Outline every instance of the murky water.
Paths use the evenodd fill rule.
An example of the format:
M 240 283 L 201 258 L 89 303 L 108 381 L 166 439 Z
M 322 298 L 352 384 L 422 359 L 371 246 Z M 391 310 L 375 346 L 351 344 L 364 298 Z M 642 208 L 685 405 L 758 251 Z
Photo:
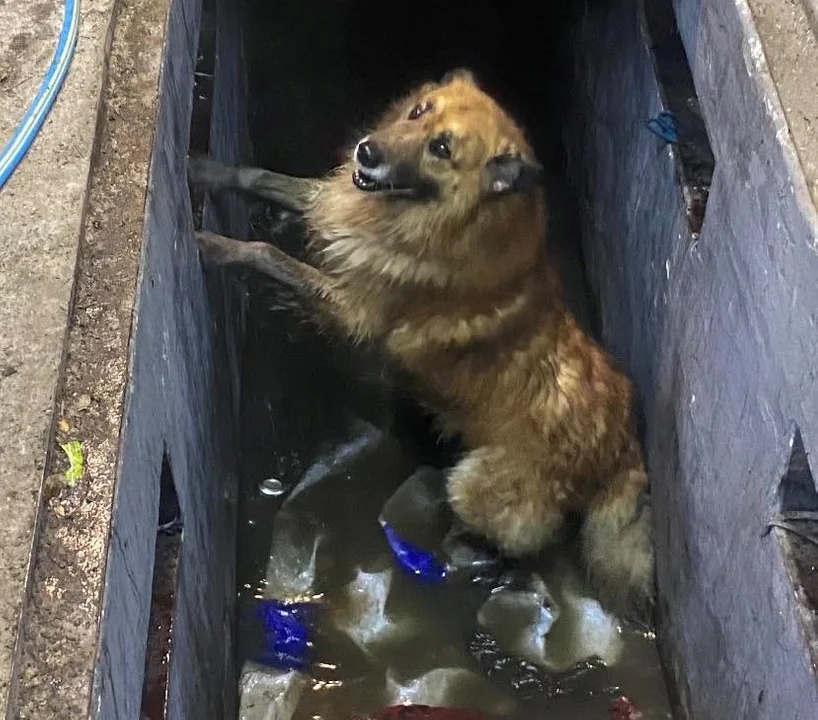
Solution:
M 257 714 L 259 693 L 248 686 L 248 678 L 282 673 L 245 663 L 244 719 L 342 720 L 392 704 L 410 703 L 473 708 L 500 715 L 548 711 L 547 717 L 608 717 L 608 706 L 620 694 L 629 697 L 648 719 L 670 718 L 662 674 L 652 637 L 633 629 L 622 628 L 601 610 L 584 585 L 569 547 L 535 561 L 514 565 L 448 532 L 451 519 L 433 507 L 434 503 L 406 481 L 416 468 L 416 461 L 394 436 L 360 420 L 352 424 L 348 437 L 328 446 L 306 468 L 301 458 L 289 458 L 293 479 L 275 479 L 283 494 L 269 495 L 269 478 L 263 478 L 245 508 L 245 537 L 269 549 L 267 565 L 245 580 L 240 599 L 245 610 L 261 597 L 314 604 L 308 669 L 290 676 L 290 699 L 274 715 Z M 436 549 L 448 559 L 450 572 L 445 582 L 432 584 L 407 573 L 396 561 L 379 522 L 382 512 L 414 542 Z M 259 623 L 250 617 L 240 626 L 240 658 L 253 658 L 263 646 Z

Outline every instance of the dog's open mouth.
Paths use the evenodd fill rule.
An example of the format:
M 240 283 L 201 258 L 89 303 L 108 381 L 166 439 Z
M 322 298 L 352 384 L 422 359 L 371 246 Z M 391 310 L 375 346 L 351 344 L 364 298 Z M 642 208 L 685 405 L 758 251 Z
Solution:
M 413 193 L 416 188 L 411 184 L 397 182 L 391 178 L 382 180 L 360 169 L 356 169 L 353 174 L 353 182 L 358 189 L 367 192 L 385 192 L 397 194 L 406 194 Z
M 353 182 L 358 189 L 368 192 L 374 192 L 389 189 L 389 185 L 384 183 L 360 169 L 356 169 L 352 175 Z
M 418 193 L 419 183 L 411 182 L 409 178 L 400 178 L 401 173 L 390 173 L 382 178 L 370 173 L 358 167 L 353 173 L 352 179 L 355 186 L 360 190 L 367 192 L 382 192 L 394 195 L 414 195 Z
M 434 195 L 435 189 L 434 184 L 420 176 L 415 172 L 401 166 L 395 166 L 388 172 L 378 171 L 370 172 L 360 167 L 356 168 L 352 175 L 353 184 L 361 191 L 373 193 L 384 193 L 392 196 L 405 197 L 413 199 L 422 199 Z

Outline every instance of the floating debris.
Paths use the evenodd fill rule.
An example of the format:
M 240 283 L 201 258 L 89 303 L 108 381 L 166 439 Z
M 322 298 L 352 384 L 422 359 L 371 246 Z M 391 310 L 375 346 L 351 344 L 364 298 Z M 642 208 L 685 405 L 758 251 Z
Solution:
M 281 481 L 275 478 L 267 478 L 260 483 L 259 492 L 262 494 L 268 496 L 279 496 L 285 492 L 285 486 Z
M 636 708 L 632 701 L 623 696 L 616 699 L 611 705 L 609 710 L 610 720 L 644 720 L 644 714 Z
M 254 618 L 261 622 L 263 630 L 263 647 L 253 660 L 264 666 L 287 670 L 305 670 L 309 664 L 307 657 L 311 645 L 306 622 L 311 619 L 314 607 L 306 603 L 285 603 L 277 600 L 268 599 L 258 601 L 255 605 Z
M 459 667 L 435 668 L 418 677 L 401 682 L 392 670 L 387 673 L 385 695 L 390 705 L 423 705 L 435 707 L 452 707 L 485 711 L 492 714 L 505 715 L 514 711 L 517 705 L 517 701 L 497 688 L 493 683 L 478 673 Z
M 422 549 L 409 542 L 402 539 L 397 534 L 388 524 L 381 522 L 388 543 L 399 565 L 407 572 L 421 580 L 432 583 L 440 583 L 446 580 L 449 572 L 444 564 L 437 560 L 434 553 Z
M 437 583 L 444 581 L 449 573 L 446 565 L 437 558 L 435 553 L 424 548 L 441 546 L 452 523 L 452 514 L 446 503 L 444 475 L 438 470 L 424 465 L 411 475 L 390 497 L 381 510 L 379 520 L 390 548 L 399 565 L 410 574 L 423 581 Z
M 382 508 L 379 517 L 380 522 L 388 524 L 401 538 L 421 547 L 436 547 L 442 543 L 452 524 L 453 514 L 447 503 L 445 487 L 445 476 L 440 470 L 426 466 L 421 466 L 394 491 Z
M 485 574 L 487 569 L 494 569 L 498 576 L 502 571 L 502 561 L 496 549 L 488 547 L 486 542 L 460 527 L 453 526 L 441 544 L 441 548 L 447 560 L 447 564 L 451 570 L 468 572 Z
M 316 571 L 316 556 L 324 537 L 317 522 L 308 517 L 292 513 L 285 509 L 277 514 L 274 521 L 272 546 L 266 574 L 265 595 L 282 601 L 293 602 L 312 594 L 314 587 Z
M 352 720 L 488 720 L 493 717 L 479 710 L 448 707 L 435 707 L 427 705 L 414 704 L 410 705 L 401 704 L 383 708 L 363 716 L 357 716 Z
M 570 693 L 586 674 L 604 669 L 604 664 L 596 659 L 584 661 L 562 672 L 554 672 L 535 664 L 510 655 L 502 650 L 493 636 L 483 631 L 478 631 L 473 636 L 467 648 L 483 673 L 497 685 L 510 687 L 518 699 L 524 702 L 540 697 L 553 697 Z
M 560 671 L 589 658 L 597 658 L 607 666 L 611 666 L 617 663 L 625 646 L 620 625 L 614 616 L 603 609 L 597 600 L 579 593 L 563 588 L 562 596 L 558 603 L 560 614 L 549 634 L 550 646 L 548 656 L 549 666 Z
M 544 581 L 534 573 L 527 584 L 519 589 L 508 587 L 501 587 L 494 590 L 478 612 L 477 618 L 480 625 L 497 638 L 500 648 L 522 659 L 538 665 L 547 665 L 546 638 L 558 613 L 547 591 Z
M 239 720 L 289 720 L 293 717 L 304 690 L 307 686 L 307 677 L 301 673 L 294 671 L 284 673 L 272 672 L 266 668 L 256 667 L 248 662 L 243 669 L 240 680 L 240 695 Z
M 335 626 L 347 635 L 357 646 L 369 653 L 372 645 L 388 639 L 397 639 L 406 634 L 411 634 L 412 630 L 411 624 L 397 622 L 388 616 L 385 608 L 392 584 L 393 573 L 391 569 L 376 573 L 369 573 L 359 569 L 355 579 L 345 587 L 346 600 L 343 607 L 335 615 Z
M 315 461 L 308 469 L 285 501 L 284 506 L 289 505 L 304 492 L 309 490 L 331 478 L 350 463 L 364 454 L 372 451 L 386 439 L 384 433 L 367 422 L 359 421 L 353 425 L 353 439 L 339 445 Z

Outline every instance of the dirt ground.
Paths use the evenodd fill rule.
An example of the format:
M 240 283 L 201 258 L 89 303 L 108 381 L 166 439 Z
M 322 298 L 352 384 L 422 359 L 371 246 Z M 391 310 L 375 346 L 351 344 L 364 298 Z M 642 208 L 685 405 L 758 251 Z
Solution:
M 83 3 L 78 48 L 63 91 L 28 155 L 0 193 L 0 423 L 0 585 L 4 590 L 0 599 L 0 697 L 8 693 L 13 659 L 17 650 L 17 626 L 23 604 L 43 472 L 52 433 L 54 398 L 61 371 L 65 335 L 97 117 L 97 109 L 103 73 L 106 39 L 114 0 L 87 0 Z M 58 0 L 34 0 L 28 3 L 0 3 L 0 142 L 6 143 L 35 94 L 55 49 L 62 18 L 62 3 Z
M 103 578 L 135 283 L 138 267 L 148 162 L 150 158 L 158 70 L 167 4 L 162 0 L 137 6 L 113 0 L 84 0 L 77 48 L 68 79 L 35 144 L 0 195 L 0 405 L 0 587 L 0 690 L 7 700 L 9 717 L 79 717 L 85 715 L 96 643 L 97 614 Z M 0 141 L 7 141 L 36 92 L 52 56 L 62 20 L 63 3 L 56 0 L 36 0 L 29 3 L 0 4 Z M 86 467 L 83 478 L 71 488 L 65 481 L 66 460 L 57 443 L 73 439 L 82 441 Z M 107 102 L 100 104 L 108 61 L 111 72 Z M 31 602 L 25 603 L 27 580 L 30 584 Z M 115 8 L 118 22 L 111 46 Z M 21 615 L 25 631 L 17 635 Z

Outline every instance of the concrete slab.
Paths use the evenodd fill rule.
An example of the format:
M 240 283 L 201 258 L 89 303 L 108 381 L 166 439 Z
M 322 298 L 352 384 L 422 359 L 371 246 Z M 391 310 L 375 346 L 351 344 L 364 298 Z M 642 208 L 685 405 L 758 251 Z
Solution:
M 0 415 L 0 581 L 0 697 L 8 696 L 19 619 L 23 602 L 43 472 L 53 432 L 52 423 L 53 402 L 59 378 L 90 166 L 114 0 L 84 0 L 76 54 L 65 86 L 30 153 L 0 194 Z M 62 3 L 57 0 L 37 0 L 0 5 L 0 142 L 6 141 L 33 97 L 53 54 L 62 18 Z
M 20 718 L 53 716 L 54 700 L 65 717 L 82 717 L 87 711 L 90 681 L 97 644 L 100 596 L 104 577 L 130 336 L 132 308 L 141 251 L 146 175 L 154 132 L 143 132 L 142 123 L 151 129 L 156 110 L 156 83 L 161 61 L 167 5 L 159 0 L 134 7 L 121 3 L 114 9 L 112 37 L 98 61 L 98 71 L 111 70 L 104 80 L 99 121 L 95 128 L 97 147 L 77 233 L 81 240 L 75 288 L 66 343 L 66 362 L 57 394 L 56 441 L 81 440 L 88 465 L 86 475 L 71 489 L 62 482 L 64 460 L 57 452 L 48 464 L 39 535 L 32 570 L 33 601 L 24 609 L 16 672 L 17 692 L 10 696 L 9 713 Z

